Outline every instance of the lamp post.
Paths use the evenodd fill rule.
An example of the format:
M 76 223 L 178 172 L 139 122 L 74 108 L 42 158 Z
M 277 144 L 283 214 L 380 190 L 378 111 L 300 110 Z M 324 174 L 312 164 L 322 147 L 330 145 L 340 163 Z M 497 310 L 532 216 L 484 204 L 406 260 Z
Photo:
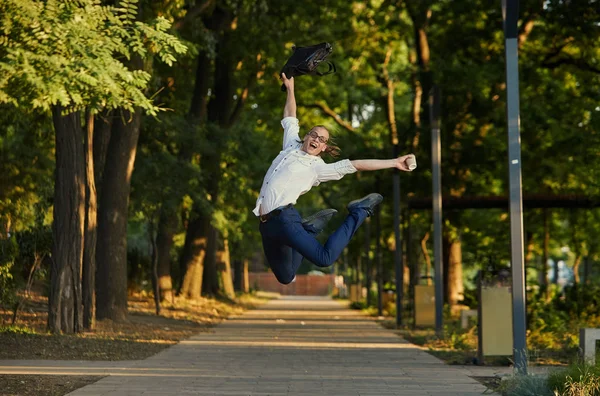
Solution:
M 400 179 L 399 170 L 395 170 L 393 176 L 393 183 L 394 221 L 393 228 L 394 226 L 395 243 L 394 258 L 396 282 L 396 327 L 399 328 L 402 324 L 402 310 L 403 290 L 404 268 L 402 258 L 402 245 L 400 229 L 400 217 L 401 213 L 400 204 Z M 394 158 L 398 157 L 399 153 L 399 148 L 397 142 L 394 145 Z
M 515 374 L 527 374 L 526 323 L 526 313 L 524 256 L 523 223 L 522 187 L 521 174 L 521 156 L 519 102 L 518 47 L 518 31 L 517 27 L 518 17 L 519 0 L 502 0 L 502 11 L 505 42 L 506 82 L 507 97 L 506 101 L 508 128 L 508 152 L 511 235 L 511 256 L 513 319 L 513 338 L 514 368 Z
M 439 87 L 435 86 L 431 90 L 429 98 L 431 134 L 432 172 L 432 197 L 433 229 L 434 257 L 435 303 L 436 308 L 435 315 L 435 325 L 437 334 L 441 334 L 443 327 L 443 287 L 444 283 L 442 245 L 442 203 L 441 180 L 441 148 L 440 125 L 440 92 Z

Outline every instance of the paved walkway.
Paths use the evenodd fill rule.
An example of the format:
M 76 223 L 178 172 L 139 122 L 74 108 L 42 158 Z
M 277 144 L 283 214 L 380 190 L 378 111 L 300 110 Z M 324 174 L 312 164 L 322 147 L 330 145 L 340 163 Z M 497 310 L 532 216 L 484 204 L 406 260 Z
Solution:
M 449 366 L 366 317 L 329 298 L 307 297 L 283 297 L 237 317 L 233 317 L 214 328 L 212 332 L 200 334 L 167 349 L 143 361 L 105 362 L 0 361 L 0 374 L 21 374 L 109 375 L 104 379 L 69 394 L 75 396 L 112 395 L 364 395 L 382 396 L 387 395 L 418 396 L 431 395 L 459 396 L 480 395 L 487 389 L 470 377 L 470 369 L 458 366 Z

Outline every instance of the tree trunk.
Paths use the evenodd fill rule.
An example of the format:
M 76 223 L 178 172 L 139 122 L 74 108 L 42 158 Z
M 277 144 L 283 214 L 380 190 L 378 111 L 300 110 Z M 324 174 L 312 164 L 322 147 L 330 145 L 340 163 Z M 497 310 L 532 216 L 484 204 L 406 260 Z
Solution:
M 170 255 L 173 244 L 173 238 L 175 234 L 177 226 L 177 218 L 173 215 L 174 211 L 170 210 L 162 211 L 161 212 L 155 243 L 157 251 L 156 253 L 158 285 L 160 300 L 173 302 L 174 294 L 171 273 L 171 257 Z
M 457 305 L 459 301 L 462 301 L 464 289 L 462 275 L 462 250 L 460 238 L 451 240 L 447 237 L 444 237 L 444 274 L 448 275 L 444 278 L 445 303 L 449 304 L 450 306 Z
M 383 280 L 384 276 L 383 271 L 382 255 L 381 242 L 381 205 L 376 206 L 375 219 L 375 225 L 376 233 L 375 238 L 376 242 L 375 249 L 375 253 L 377 272 L 376 271 L 377 283 L 377 291 L 378 299 L 377 297 L 378 316 L 383 316 Z M 380 185 L 378 180 L 377 186 L 379 190 Z
M 208 268 L 208 274 L 204 274 L 207 267 L 207 262 L 208 234 L 210 226 L 210 219 L 205 211 L 195 206 L 192 211 L 194 216 L 199 216 L 198 220 L 191 222 L 186 231 L 186 243 L 180 261 L 180 265 L 183 275 L 181 294 L 191 299 L 199 298 L 204 288 L 203 283 L 207 282 L 206 278 L 210 278 L 212 285 L 218 287 L 216 275 L 216 268 Z M 229 96 L 219 85 L 219 78 L 228 71 L 231 66 L 226 66 L 224 70 L 215 71 L 215 84 L 209 109 L 208 97 L 211 62 L 206 53 L 202 52 L 198 56 L 196 72 L 196 81 L 188 115 L 190 122 L 205 122 L 208 116 L 210 122 L 215 123 L 222 117 L 219 113 L 225 113 L 231 109 L 226 106 L 227 102 L 217 103 L 223 96 Z M 219 147 L 215 147 L 216 153 L 206 153 L 201 160 L 201 168 L 207 176 L 208 182 L 207 190 L 212 198 L 212 202 L 216 202 L 218 194 L 218 183 L 220 179 L 220 158 Z M 208 23 L 210 29 L 217 30 L 222 27 L 224 17 L 223 13 L 218 13 L 211 17 Z M 181 154 L 191 158 L 191 151 L 183 149 Z M 212 251 L 208 256 L 214 256 L 217 251 Z M 216 265 L 214 259 L 209 265 Z M 223 50 L 220 46 L 217 50 Z M 221 67 L 220 63 L 217 68 Z
M 534 241 L 534 236 L 533 232 L 526 232 L 526 253 L 524 259 L 524 265 L 527 270 L 529 264 L 530 264 L 534 257 L 534 250 L 535 246 Z
M 158 249 L 156 241 L 158 238 L 154 234 L 154 224 L 151 220 L 148 227 L 149 229 L 149 239 L 151 247 L 151 260 L 152 282 L 155 305 L 155 311 L 156 315 L 160 315 L 161 309 L 161 299 L 159 283 L 158 268 Z
M 205 93 L 208 89 L 207 78 L 207 71 L 210 63 L 204 54 L 199 54 L 196 78 L 196 91 L 190 107 L 190 118 L 203 118 L 205 113 L 208 125 L 218 127 L 220 134 L 214 134 L 214 152 L 204 154 L 201 159 L 201 168 L 206 176 L 206 183 L 205 187 L 213 207 L 219 207 L 219 186 L 222 174 L 221 165 L 221 155 L 227 141 L 227 132 L 236 120 L 240 110 L 247 97 L 248 85 L 237 100 L 237 106 L 234 102 L 235 90 L 233 84 L 233 76 L 236 66 L 241 59 L 235 59 L 236 50 L 231 32 L 235 16 L 232 11 L 224 7 L 217 6 L 210 18 L 205 19 L 205 26 L 215 33 L 218 39 L 214 64 L 213 86 L 210 100 L 207 104 Z M 202 282 L 202 288 L 205 293 L 215 295 L 219 293 L 218 272 L 216 266 L 216 255 L 218 232 L 210 223 L 213 214 L 196 210 L 195 215 L 203 217 L 206 224 L 206 238 Z M 182 261 L 183 265 L 186 269 L 194 267 L 189 260 L 194 256 L 188 254 Z M 187 233 L 196 232 L 188 227 Z
M 370 290 L 372 282 L 371 268 L 370 251 L 370 238 L 371 240 L 370 231 L 370 222 L 371 224 L 370 218 L 367 218 L 364 223 L 364 247 L 365 269 L 365 285 L 367 289 L 367 293 L 366 302 L 367 306 L 371 306 L 371 295 Z
M 125 321 L 127 317 L 127 220 L 131 175 L 133 171 L 137 145 L 140 131 L 141 113 L 138 109 L 133 113 L 124 110 L 122 116 L 113 122 L 113 128 L 106 159 L 106 164 L 103 174 L 102 188 L 100 198 L 98 222 L 98 246 L 96 258 L 97 266 L 97 318 L 118 321 Z
M 208 55 L 205 51 L 200 51 L 197 58 L 196 75 L 195 84 L 188 114 L 188 119 L 195 121 L 201 121 L 206 119 L 208 98 L 207 94 L 209 90 L 209 84 L 211 65 L 211 61 Z
M 106 160 L 106 157 L 110 140 L 112 124 L 112 118 L 110 118 L 106 112 L 102 112 L 95 117 L 93 140 L 93 158 L 95 181 L 95 185 L 97 193 L 97 198 L 101 192 L 101 183 Z
M 48 327 L 53 333 L 73 333 L 81 331 L 83 326 L 83 316 L 81 286 L 81 268 L 83 260 L 83 246 L 85 214 L 85 184 L 83 138 L 80 116 L 78 112 L 62 115 L 60 107 L 55 107 L 52 111 L 56 143 L 55 155 L 56 159 L 54 206 L 53 239 L 53 248 L 49 298 Z
M 203 286 L 202 284 L 203 293 L 211 296 L 215 296 L 219 295 L 219 286 L 217 268 L 217 256 L 218 236 L 218 232 L 212 225 L 208 225 L 208 230 L 206 252 L 204 263 Z
M 238 259 L 234 259 L 236 260 L 233 260 L 233 280 L 234 290 L 237 292 L 244 291 L 242 290 L 243 282 L 243 260 Z
M 244 293 L 249 293 L 250 291 L 249 278 L 249 261 L 248 259 L 244 259 L 242 263 L 243 277 L 243 282 L 241 291 Z
M 223 291 L 224 295 L 233 300 L 235 297 L 235 292 L 233 284 L 232 274 L 231 269 L 231 261 L 230 256 L 229 243 L 227 239 L 224 239 L 223 244 L 223 249 L 219 253 L 218 257 L 219 257 L 217 268 L 219 272 L 222 285 L 221 291 Z
M 543 212 L 544 236 L 543 243 L 543 250 L 542 261 L 540 270 L 541 284 L 545 290 L 546 298 L 550 297 L 549 296 L 548 270 L 549 250 L 550 233 L 549 228 L 549 221 L 548 219 L 549 215 L 548 210 L 544 209 Z
M 559 270 L 560 272 L 559 265 L 559 260 L 555 260 L 554 263 L 554 272 L 552 282 L 555 285 L 557 285 L 559 280 Z
M 95 281 L 96 265 L 95 260 L 97 236 L 97 194 L 96 192 L 93 147 L 94 137 L 94 114 L 88 114 L 86 126 L 85 153 L 86 195 L 86 202 L 85 231 L 83 261 L 82 278 L 83 314 L 83 327 L 89 330 L 94 328 L 95 322 Z
M 248 259 L 244 259 L 242 260 L 238 259 L 234 261 L 234 290 L 240 292 L 245 293 L 249 293 L 249 288 Z
M 584 260 L 584 266 L 583 283 L 587 285 L 591 283 L 590 277 L 591 273 L 591 263 L 592 261 L 590 252 L 593 250 L 591 248 Z
M 575 284 L 579 284 L 581 283 L 581 279 L 579 274 L 579 270 L 582 259 L 582 255 L 581 254 L 577 254 L 573 265 L 574 281 Z
M 204 262 L 206 251 L 206 245 L 207 241 L 206 234 L 206 228 L 207 226 L 205 218 L 199 217 L 189 223 L 186 233 L 186 238 L 180 261 L 181 271 L 183 278 L 180 293 L 184 298 L 191 299 L 196 299 L 200 298 L 202 290 L 202 281 L 204 270 Z
M 427 242 L 430 236 L 430 232 L 426 232 L 426 233 L 421 241 L 421 248 L 426 264 L 426 275 L 427 285 L 431 285 L 432 283 L 432 268 L 430 256 L 427 247 Z
M 427 104 L 427 100 L 432 84 L 432 77 L 430 69 L 430 51 L 427 33 L 428 26 L 431 15 L 430 5 L 425 2 L 406 3 L 407 10 L 413 25 L 414 39 L 416 56 L 412 56 L 411 63 L 418 65 L 418 73 L 414 73 L 412 77 L 413 89 L 415 93 L 412 109 L 412 125 L 414 129 L 414 134 L 411 143 L 412 151 L 417 151 L 418 149 L 422 124 L 421 120 L 427 117 L 428 113 L 427 106 L 423 107 L 423 102 Z M 426 110 L 423 113 L 422 109 Z

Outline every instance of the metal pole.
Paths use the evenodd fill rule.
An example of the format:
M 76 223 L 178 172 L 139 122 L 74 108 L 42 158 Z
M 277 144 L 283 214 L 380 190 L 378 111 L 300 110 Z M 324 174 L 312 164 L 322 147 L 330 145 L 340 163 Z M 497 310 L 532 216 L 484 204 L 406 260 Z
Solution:
M 396 326 L 399 327 L 402 325 L 402 309 L 403 287 L 403 267 L 401 250 L 402 248 L 400 228 L 400 183 L 399 170 L 395 170 L 393 176 L 393 186 L 394 216 L 394 225 L 395 243 L 394 258 L 396 278 Z M 399 148 L 397 144 L 394 147 L 394 157 L 399 156 Z
M 441 149 L 440 126 L 440 88 L 434 85 L 430 92 L 429 100 L 430 110 L 430 119 L 432 138 L 431 137 L 432 167 L 432 188 L 433 220 L 434 264 L 435 294 L 436 316 L 435 320 L 436 331 L 439 335 L 443 329 L 443 287 L 444 283 L 442 245 L 442 203 L 441 180 Z
M 377 205 L 375 215 L 376 239 L 376 254 L 375 254 L 377 262 L 377 282 L 378 298 L 377 302 L 378 312 L 378 316 L 383 316 L 383 304 L 382 300 L 383 286 L 383 271 L 381 251 L 380 241 L 381 237 L 380 211 L 381 205 Z M 378 188 L 379 186 L 379 180 L 378 182 Z
M 526 319 L 525 281 L 524 258 L 523 221 L 522 189 L 521 178 L 521 149 L 520 140 L 518 55 L 518 31 L 517 27 L 519 0 L 502 0 L 502 10 L 504 26 L 505 40 L 507 100 L 509 175 L 510 194 L 511 246 L 512 287 L 513 317 L 513 336 L 514 370 L 515 374 L 527 374 Z
M 372 302 L 371 299 L 371 294 L 372 278 L 371 274 L 372 270 L 371 268 L 370 253 L 370 240 L 371 236 L 370 229 L 370 218 L 367 218 L 364 223 L 365 237 L 365 279 L 366 287 L 367 291 L 366 300 L 367 307 L 370 307 Z

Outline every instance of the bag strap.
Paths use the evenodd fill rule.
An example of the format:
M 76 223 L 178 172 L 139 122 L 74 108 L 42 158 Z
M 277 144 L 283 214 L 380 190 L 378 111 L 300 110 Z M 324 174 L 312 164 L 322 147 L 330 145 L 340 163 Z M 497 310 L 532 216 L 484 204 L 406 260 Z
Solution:
M 323 76 L 334 73 L 336 72 L 336 68 L 334 63 L 330 61 L 326 61 L 326 62 L 328 65 L 328 70 L 325 72 L 321 72 L 316 69 L 308 74 Z

